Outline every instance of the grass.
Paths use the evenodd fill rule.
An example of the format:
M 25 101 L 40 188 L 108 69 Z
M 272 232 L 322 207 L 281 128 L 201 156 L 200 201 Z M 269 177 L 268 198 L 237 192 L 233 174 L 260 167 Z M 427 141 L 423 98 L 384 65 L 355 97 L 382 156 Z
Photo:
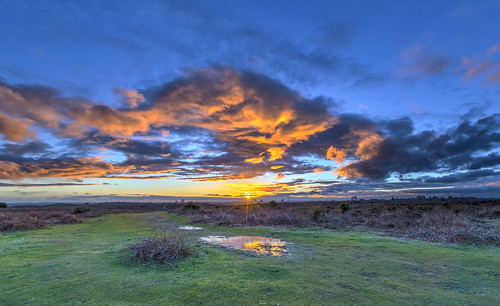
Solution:
M 145 213 L 100 216 L 81 223 L 28 231 L 9 233 L 0 237 L 0 305 L 18 305 L 34 299 L 30 304 L 121 304 L 270 304 L 293 305 L 316 304 L 473 304 L 492 305 L 500 303 L 500 249 L 496 247 L 476 247 L 450 246 L 375 236 L 367 232 L 324 229 L 276 229 L 265 227 L 226 227 L 207 225 L 203 231 L 193 233 L 195 237 L 203 235 L 259 235 L 276 237 L 287 241 L 291 258 L 261 257 L 202 244 L 196 244 L 199 255 L 179 262 L 173 267 L 169 265 L 144 265 L 140 263 L 123 263 L 123 255 L 120 251 L 143 237 L 152 235 L 156 229 L 173 230 L 180 224 L 188 224 L 187 219 L 166 213 Z

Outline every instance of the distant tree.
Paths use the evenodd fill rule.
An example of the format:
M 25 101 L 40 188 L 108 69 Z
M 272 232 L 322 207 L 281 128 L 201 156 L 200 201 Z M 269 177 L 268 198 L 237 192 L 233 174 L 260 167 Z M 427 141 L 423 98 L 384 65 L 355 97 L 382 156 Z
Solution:
M 7 203 L 4 202 L 0 202 L 0 208 L 7 208 L 8 207 Z

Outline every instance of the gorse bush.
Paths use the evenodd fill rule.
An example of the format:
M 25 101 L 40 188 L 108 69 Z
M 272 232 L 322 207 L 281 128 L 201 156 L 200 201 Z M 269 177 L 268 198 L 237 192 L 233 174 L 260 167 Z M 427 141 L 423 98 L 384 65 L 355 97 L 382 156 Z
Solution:
M 351 207 L 350 208 L 350 203 L 348 202 L 341 202 L 338 207 L 338 210 L 342 213 L 344 213 L 348 211 Z
M 7 203 L 4 202 L 0 202 L 0 208 L 7 208 L 8 207 Z
M 182 232 L 172 232 L 158 236 L 148 237 L 143 239 L 137 243 L 124 250 L 130 252 L 129 256 L 129 260 L 149 262 L 152 263 L 171 263 L 182 260 L 188 257 L 196 254 L 196 253 L 187 234 Z
M 313 206 L 309 212 L 308 213 L 308 214 L 312 221 L 319 222 L 324 220 L 327 210 L 326 208 L 320 205 L 316 206 Z
M 200 204 L 199 204 L 195 202 L 189 202 L 183 205 L 183 210 L 193 210 L 197 211 L 200 210 Z
M 87 203 L 86 205 L 82 205 L 78 206 L 73 210 L 73 214 L 82 214 L 90 211 L 91 209 L 89 205 Z

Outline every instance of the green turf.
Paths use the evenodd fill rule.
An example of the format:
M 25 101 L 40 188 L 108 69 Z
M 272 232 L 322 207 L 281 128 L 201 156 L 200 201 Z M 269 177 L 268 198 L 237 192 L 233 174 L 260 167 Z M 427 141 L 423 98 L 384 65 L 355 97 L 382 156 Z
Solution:
M 111 215 L 96 218 L 82 224 L 58 226 L 46 229 L 11 233 L 0 237 L 0 305 L 18 305 L 31 300 L 30 305 L 83 304 L 228 304 L 232 305 L 255 304 L 279 305 L 332 304 L 382 305 L 391 304 L 463 304 L 500 305 L 500 248 L 450 247 L 429 243 L 383 238 L 366 232 L 329 230 L 284 230 L 260 227 L 252 228 L 236 228 L 205 226 L 205 230 L 193 234 L 194 238 L 204 235 L 260 235 L 276 237 L 286 240 L 291 257 L 285 258 L 257 256 L 198 243 L 199 257 L 179 262 L 175 267 L 122 263 L 120 250 L 161 226 L 172 229 L 179 224 L 189 224 L 185 219 L 168 213 Z

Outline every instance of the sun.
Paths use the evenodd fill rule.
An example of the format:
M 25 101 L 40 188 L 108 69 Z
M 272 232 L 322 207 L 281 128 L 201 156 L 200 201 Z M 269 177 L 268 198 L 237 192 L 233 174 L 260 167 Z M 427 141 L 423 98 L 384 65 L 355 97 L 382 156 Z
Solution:
M 245 192 L 244 198 L 246 198 L 248 200 L 252 198 L 252 196 L 247 192 L 246 194 Z

